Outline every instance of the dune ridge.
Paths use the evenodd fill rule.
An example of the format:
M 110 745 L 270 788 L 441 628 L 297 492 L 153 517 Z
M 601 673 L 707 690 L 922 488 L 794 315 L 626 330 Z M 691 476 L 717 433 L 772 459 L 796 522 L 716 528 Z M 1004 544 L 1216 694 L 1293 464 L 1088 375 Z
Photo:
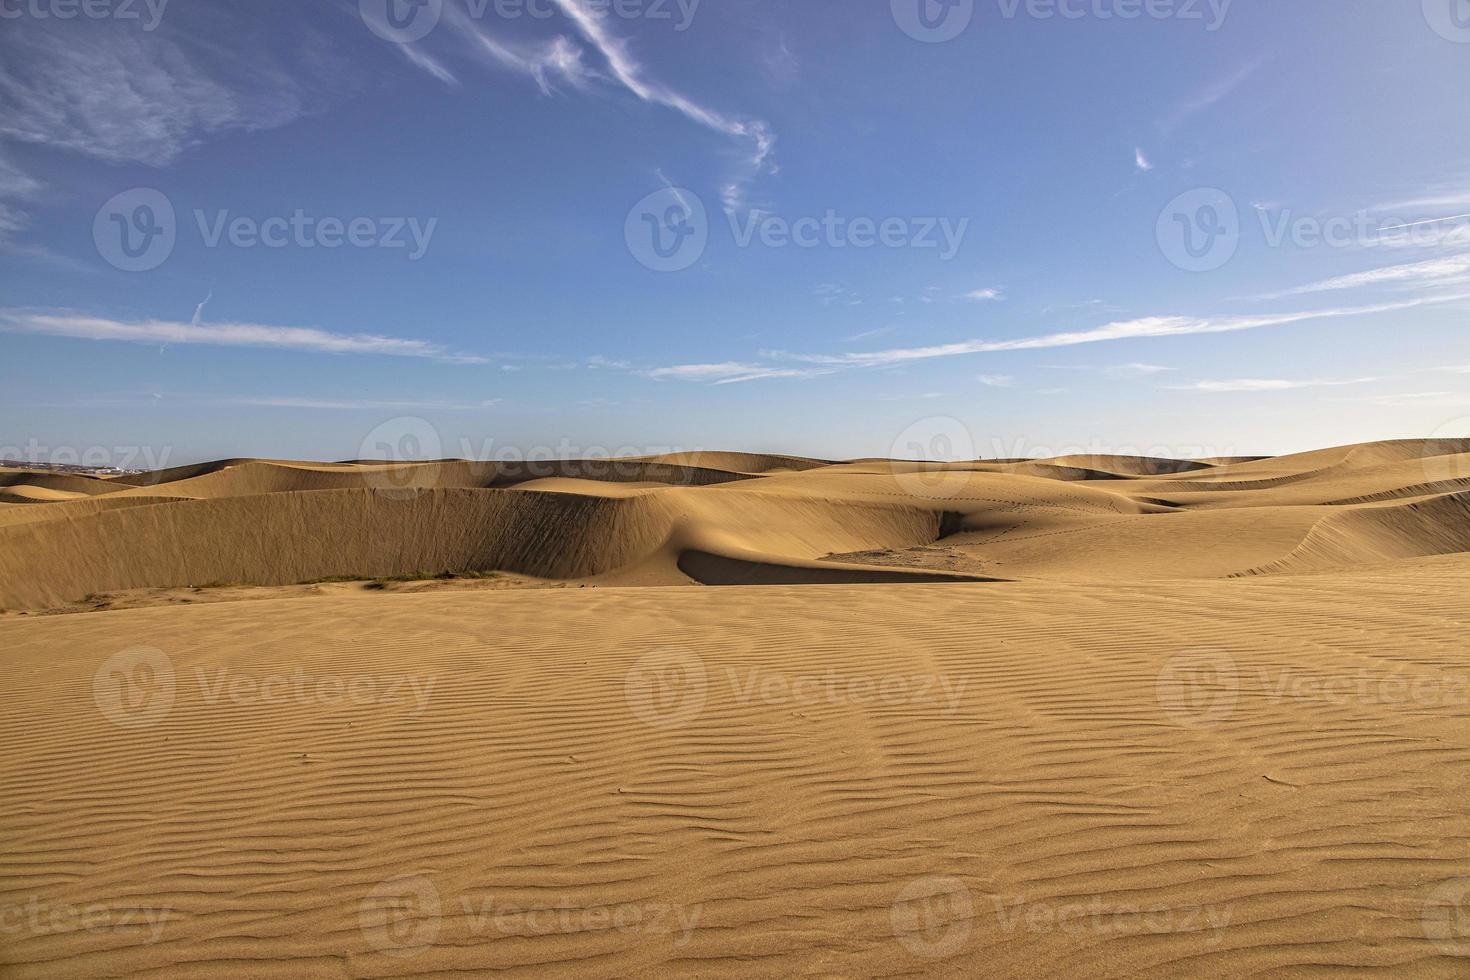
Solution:
M 1288 456 L 1205 461 L 1095 455 L 1024 461 L 972 461 L 946 464 L 870 459 L 844 463 L 798 457 L 707 451 L 613 460 L 346 462 L 324 464 L 235 458 L 111 480 L 12 471 L 0 476 L 0 608 L 35 611 L 118 590 L 166 589 L 215 583 L 281 585 L 339 576 L 379 577 L 423 571 L 501 571 L 565 582 L 642 585 L 1027 579 L 1160 579 L 1279 574 L 1466 551 L 1458 494 L 1470 492 L 1470 440 L 1409 440 L 1339 447 Z M 1394 502 L 1416 506 L 1389 514 L 1380 505 Z

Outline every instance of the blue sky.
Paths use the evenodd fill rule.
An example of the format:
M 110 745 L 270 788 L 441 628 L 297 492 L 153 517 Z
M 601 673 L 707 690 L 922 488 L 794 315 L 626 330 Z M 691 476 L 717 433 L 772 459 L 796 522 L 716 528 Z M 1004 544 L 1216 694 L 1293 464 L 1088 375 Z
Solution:
M 152 0 L 0 0 L 0 455 L 99 454 L 170 464 L 239 454 L 343 460 L 378 444 L 479 456 L 726 448 L 824 455 L 1022 456 L 1084 450 L 1191 455 L 1273 453 L 1380 438 L 1470 434 L 1470 133 L 1462 108 L 1470 82 L 1470 3 L 1465 0 L 861 0 L 621 0 L 388 0 L 232 3 Z

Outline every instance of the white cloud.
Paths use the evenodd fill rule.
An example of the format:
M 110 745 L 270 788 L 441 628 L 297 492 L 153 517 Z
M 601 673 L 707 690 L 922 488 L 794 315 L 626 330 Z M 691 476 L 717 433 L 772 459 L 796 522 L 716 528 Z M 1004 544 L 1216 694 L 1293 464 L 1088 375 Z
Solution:
M 1470 393 L 1437 391 L 1435 392 L 1403 393 L 1373 396 L 1368 398 L 1352 399 L 1386 407 L 1419 407 L 1453 409 L 1470 408 Z
M 1135 147 L 1135 163 L 1136 167 L 1139 172 L 1147 172 L 1151 171 L 1155 168 L 1146 155 L 1143 149 Z
M 1443 209 L 1470 208 L 1470 174 L 1458 173 L 1430 182 L 1417 182 L 1411 197 L 1392 201 L 1375 206 L 1372 210 L 1382 213 L 1395 214 L 1414 214 Z
M 1273 315 L 1201 317 L 1179 316 L 1157 316 L 1110 323 L 1096 328 L 1000 341 L 971 340 L 932 346 L 834 354 L 806 354 L 777 350 L 760 351 L 762 362 L 729 362 L 677 365 L 638 370 L 646 377 L 727 384 L 770 378 L 814 378 L 850 369 L 888 367 L 919 361 L 975 354 L 1057 348 L 1113 341 L 1225 333 L 1296 324 L 1318 320 L 1356 317 L 1403 311 L 1430 305 L 1470 300 L 1470 292 L 1366 306 L 1319 309 Z M 1103 371 L 1113 377 L 1142 377 L 1175 369 L 1159 365 L 1136 363 L 1096 367 L 1082 366 L 1074 369 Z M 1263 385 L 1255 390 L 1273 390 L 1288 386 L 1308 386 L 1301 382 L 1249 379 L 1238 382 L 1204 382 L 1185 387 L 1194 390 L 1237 390 L 1200 386 L 1227 384 Z M 1008 375 L 984 375 L 981 382 L 992 383 Z M 813 367 L 790 367 L 792 362 Z M 1360 383 L 1370 378 L 1339 383 Z M 1311 385 L 1337 383 L 1314 381 Z
M 1470 243 L 1470 213 L 1459 213 L 1413 221 L 1405 221 L 1396 217 L 1391 219 L 1394 223 L 1386 224 L 1365 233 L 1360 245 L 1365 248 L 1380 248 L 1395 250 L 1459 249 Z
M 11 198 L 19 198 L 28 197 L 38 192 L 42 188 L 40 182 L 19 170 L 4 156 L 0 154 L 0 197 Z
M 262 407 L 272 407 L 319 410 L 466 411 L 474 411 L 495 406 L 502 403 L 504 399 L 494 399 L 477 402 L 458 402 L 438 400 L 342 400 L 301 397 L 277 397 L 264 396 L 240 398 L 228 400 L 228 404 Z
M 1014 386 L 1014 378 L 1008 375 L 988 374 L 978 376 L 977 380 L 985 386 L 1007 388 Z
M 232 37 L 229 45 L 199 42 L 176 30 L 147 33 L 109 22 L 28 18 L 0 29 L 0 139 L 66 150 L 116 164 L 139 163 L 160 168 L 172 163 L 183 153 L 216 134 L 277 128 L 323 107 L 350 74 L 310 28 L 302 27 L 290 45 L 251 45 L 242 37 Z M 0 159 L 0 245 L 28 224 L 28 215 L 15 202 L 40 194 L 43 184 Z M 69 261 L 37 246 L 7 246 L 6 251 L 62 263 Z
M 280 126 L 307 113 L 318 100 L 314 86 L 302 83 L 273 64 L 197 50 L 164 33 L 145 34 L 77 20 L 52 29 L 44 20 L 6 29 L 0 61 L 0 137 L 70 150 L 115 163 L 136 162 L 163 167 L 208 135 L 234 130 L 258 130 Z
M 644 376 L 658 380 L 666 379 L 709 382 L 718 385 L 741 383 L 756 380 L 779 378 L 810 378 L 833 372 L 829 370 L 786 368 L 771 365 L 739 362 L 722 362 L 718 363 L 689 364 L 658 367 L 641 371 Z
M 197 305 L 194 313 L 191 319 L 191 325 L 195 327 L 200 326 L 204 309 L 213 296 L 211 289 L 204 299 Z
M 1169 116 L 1160 121 L 1160 129 L 1167 134 L 1194 116 L 1220 102 L 1232 93 L 1251 77 L 1262 65 L 1264 59 L 1258 59 L 1243 65 L 1230 74 L 1212 82 L 1180 103 Z
M 539 44 L 516 44 L 492 34 L 481 21 L 455 3 L 444 3 L 445 22 L 460 34 L 477 56 L 493 65 L 532 78 L 544 94 L 553 94 L 557 80 L 579 90 L 589 90 L 595 81 L 606 81 L 622 87 L 641 101 L 672 109 L 696 124 L 745 144 L 743 171 L 720 184 L 722 206 L 732 213 L 745 207 L 745 185 L 760 172 L 775 169 L 772 160 L 776 140 L 768 125 L 761 120 L 735 117 L 707 107 L 674 88 L 652 79 L 642 64 L 631 54 L 625 41 L 607 30 L 607 17 L 592 9 L 584 0 L 550 0 L 582 38 L 593 47 L 606 67 L 606 72 L 589 66 L 584 47 L 563 34 Z M 447 84 L 458 84 L 457 78 L 443 64 L 416 45 L 398 45 L 413 64 Z
M 977 302 L 996 301 L 1004 299 L 1003 291 L 997 288 L 982 288 L 963 294 L 962 298 L 970 301 Z
M 837 283 L 822 283 L 813 288 L 812 293 L 823 305 L 830 305 L 837 303 L 849 306 L 861 305 L 862 301 L 855 292 L 844 285 Z
M 663 105 L 681 113 L 691 120 L 715 131 L 746 140 L 751 144 L 750 162 L 756 167 L 764 166 L 774 146 L 774 138 L 765 124 L 757 120 L 737 120 L 705 107 L 676 91 L 646 78 L 643 67 L 630 55 L 623 41 L 606 31 L 602 20 L 580 0 L 552 0 L 556 5 L 577 28 L 584 38 L 601 52 L 614 76 L 623 86 L 643 101 Z
M 679 92 L 647 77 L 643 67 L 630 55 L 624 42 L 607 31 L 601 19 L 580 0 L 552 0 L 588 42 L 599 50 L 617 81 L 641 100 L 673 109 L 699 125 L 746 143 L 746 173 L 723 184 L 721 191 L 722 205 L 731 214 L 744 207 L 744 185 L 750 178 L 770 167 L 776 139 L 765 122 L 755 119 L 738 119 L 708 108 Z
M 1380 380 L 1379 378 L 1358 378 L 1360 379 L 1332 380 L 1240 379 L 1209 381 L 1197 381 L 1187 385 L 1172 385 L 1164 387 L 1171 390 L 1209 392 L 1213 393 L 1281 391 L 1311 388 L 1346 386 L 1368 383 Z
M 445 4 L 446 23 L 461 33 L 477 56 L 493 65 L 532 78 L 544 95 L 554 92 L 553 80 L 559 79 L 578 89 L 584 88 L 597 75 L 583 63 L 583 50 L 565 36 L 559 35 L 539 45 L 515 45 L 497 38 L 456 4 Z M 412 45 L 404 45 L 411 60 L 431 74 L 451 84 L 458 84 L 446 68 L 426 55 L 422 56 L 424 63 L 420 63 Z
M 1451 191 L 1440 194 L 1414 198 L 1378 205 L 1373 210 L 1386 213 L 1401 212 L 1413 212 L 1431 210 L 1470 207 L 1470 188 L 1459 191 Z
M 891 333 L 897 328 L 891 326 L 867 330 L 842 338 L 846 342 L 856 342 Z
M 1144 377 L 1175 370 L 1171 367 L 1145 363 L 1136 362 L 1130 363 L 1107 365 L 1042 365 L 1047 368 L 1061 370 L 1076 370 L 1101 373 L 1110 378 L 1117 379 L 1128 379 Z
M 421 50 L 417 45 L 409 43 L 396 45 L 408 61 L 440 81 L 451 86 L 458 86 L 459 82 L 455 75 L 439 61 Z
M 1358 316 L 1405 310 L 1433 303 L 1470 299 L 1470 293 L 1371 306 L 1316 310 L 1274 315 L 1217 317 L 1158 316 L 1110 323 L 1097 328 L 1001 341 L 972 340 L 940 345 L 869 352 L 853 352 L 833 355 L 768 352 L 767 357 L 816 364 L 850 367 L 878 367 L 915 361 L 980 353 L 1055 348 L 1120 340 L 1232 332 L 1293 324 L 1312 320 Z
M 438 343 L 368 334 L 342 334 L 311 327 L 289 327 L 243 323 L 200 324 L 152 320 L 127 322 L 60 311 L 0 310 L 0 330 L 81 339 L 157 344 L 196 344 L 232 347 L 269 348 L 327 353 L 366 354 L 431 359 L 451 363 L 486 363 L 486 358 L 452 352 Z
M 1379 268 L 1324 280 L 1260 297 L 1264 299 L 1382 285 L 1393 285 L 1417 287 L 1438 287 L 1470 280 L 1470 253 L 1413 263 Z
M 1175 369 L 1169 367 L 1145 363 L 1134 363 L 1106 366 L 1101 370 L 1110 377 L 1119 378 L 1129 378 L 1147 376 L 1170 371 Z

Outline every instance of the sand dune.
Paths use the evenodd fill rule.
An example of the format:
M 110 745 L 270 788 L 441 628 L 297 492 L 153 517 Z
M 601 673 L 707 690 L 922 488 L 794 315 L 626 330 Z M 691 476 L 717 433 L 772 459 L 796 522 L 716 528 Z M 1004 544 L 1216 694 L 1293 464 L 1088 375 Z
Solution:
M 3 623 L 0 777 L 6 787 L 3 905 L 89 910 L 109 928 L 59 925 L 6 933 L 0 959 L 6 977 L 151 975 L 164 977 L 481 975 L 495 970 L 562 976 L 1029 976 L 1464 975 L 1465 938 L 1449 930 L 1470 869 L 1470 741 L 1464 721 L 1467 560 L 1457 556 L 1369 572 L 1128 586 L 1044 583 L 599 590 L 278 600 L 32 619 Z M 124 681 L 143 663 L 158 668 L 132 701 L 99 666 L 116 653 Z
M 109 480 L 73 474 L 0 469 L 0 488 L 19 488 L 26 487 L 43 489 L 72 494 L 87 495 L 110 493 L 119 488 L 119 484 Z
M 233 459 L 108 481 L 5 471 L 0 486 L 0 977 L 762 976 L 1465 976 L 1470 954 L 1470 659 L 1470 440 L 1347 446 L 1287 457 L 1181 461 L 1105 456 L 934 464 L 710 453 L 536 464 Z M 394 580 L 442 573 L 500 574 L 429 582 Z
M 30 484 L 16 484 L 0 488 L 0 503 L 22 503 L 63 501 L 85 496 L 81 493 Z
M 1456 494 L 1470 492 L 1470 439 L 1352 445 L 1284 457 L 1212 463 L 1122 456 L 1069 457 L 1023 462 L 976 461 L 942 465 L 883 460 L 845 462 L 707 451 L 638 459 L 481 463 L 463 461 L 310 463 L 236 458 L 145 474 L 122 482 L 10 472 L 0 496 L 0 608 L 41 609 L 112 591 L 228 583 L 277 586 L 329 577 L 497 570 L 562 581 L 654 585 L 721 584 L 732 582 L 930 581 L 961 573 L 981 578 L 1170 579 L 1298 572 L 1467 550 Z M 856 574 L 846 556 L 861 556 L 874 570 Z M 1408 511 L 1383 511 L 1384 503 L 1409 505 Z

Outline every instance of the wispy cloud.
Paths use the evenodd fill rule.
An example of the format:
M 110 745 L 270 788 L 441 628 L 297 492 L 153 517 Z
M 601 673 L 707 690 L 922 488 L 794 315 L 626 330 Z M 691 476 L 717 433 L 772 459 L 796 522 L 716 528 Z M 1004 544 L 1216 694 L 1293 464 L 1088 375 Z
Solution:
M 843 338 L 844 341 L 852 343 L 892 333 L 897 328 L 890 326 L 863 331 Z
M 459 3 L 445 0 L 443 22 L 453 29 L 479 59 L 493 66 L 532 78 L 543 94 L 553 94 L 561 82 L 578 91 L 592 91 L 597 81 L 617 86 L 644 102 L 673 110 L 694 123 L 742 144 L 741 171 L 721 181 L 721 199 L 728 212 L 744 208 L 747 183 L 760 173 L 774 170 L 773 156 L 776 138 L 768 124 L 759 119 L 739 117 L 710 108 L 679 90 L 656 79 L 632 54 L 626 42 L 608 29 L 608 19 L 584 0 L 550 0 L 579 38 L 597 53 L 594 59 L 576 39 L 560 34 L 537 44 L 513 42 L 494 33 Z M 439 59 L 427 53 L 421 45 L 397 45 L 414 66 L 449 85 L 459 85 L 459 78 Z
M 862 305 L 862 299 L 852 290 L 840 283 L 822 283 L 813 288 L 812 293 L 824 305 L 831 305 L 837 303 L 848 306 L 855 306 Z
M 40 182 L 16 168 L 4 155 L 0 155 L 0 197 L 15 198 L 27 197 L 39 191 L 41 186 Z
M 1470 210 L 1470 174 L 1462 172 L 1449 175 L 1440 179 L 1417 185 L 1411 196 L 1376 205 L 1372 210 L 1382 213 L 1404 215 L 1410 215 L 1445 209 L 1457 209 Z
M 191 325 L 195 327 L 200 326 L 204 309 L 214 296 L 211 289 L 204 299 L 196 306 L 195 311 L 191 319 Z
M 1226 98 L 1247 81 L 1264 64 L 1264 59 L 1257 59 L 1242 65 L 1231 73 L 1211 82 L 1182 101 L 1164 118 L 1159 123 L 1159 129 L 1167 135 L 1194 116 L 1212 107 Z
M 0 154 L 0 244 L 6 243 L 11 236 L 25 227 L 30 218 L 24 208 L 23 202 L 35 196 L 41 189 L 40 182 L 19 170 L 4 156 Z
M 1383 213 L 1409 213 L 1443 209 L 1456 209 L 1470 207 L 1470 188 L 1458 191 L 1447 191 L 1439 194 L 1390 202 L 1376 206 L 1373 210 Z
M 222 55 L 219 50 L 205 51 L 174 35 L 115 30 L 79 19 L 53 29 L 45 20 L 6 30 L 0 62 L 0 137 L 70 150 L 115 163 L 134 162 L 163 167 L 211 134 L 278 127 L 312 110 L 328 87 L 299 79 L 296 71 L 283 70 L 266 56 Z
M 1327 279 L 1260 297 L 1265 299 L 1374 286 L 1439 287 L 1470 281 L 1470 253 L 1461 255 L 1378 268 L 1358 273 Z
M 1272 315 L 1195 317 L 1189 316 L 1157 316 L 1110 323 L 1096 328 L 999 341 L 973 340 L 930 346 L 832 354 L 810 354 L 776 350 L 760 351 L 761 362 L 733 361 L 632 369 L 637 373 L 656 380 L 672 379 L 717 384 L 727 384 L 773 378 L 813 378 L 851 369 L 888 367 L 929 360 L 978 354 L 1058 348 L 1115 341 L 1214 334 L 1284 326 L 1319 320 L 1366 316 L 1403 311 L 1436 304 L 1470 301 L 1470 293 L 1417 298 L 1398 302 L 1364 306 L 1319 309 Z M 1158 365 L 1136 363 L 1077 369 L 1103 371 L 1114 377 L 1141 377 L 1174 369 Z M 1281 385 L 1289 382 L 1250 381 L 1254 384 Z M 984 375 L 992 382 L 1008 376 Z
M 503 404 L 503 399 L 494 399 L 475 402 L 462 402 L 439 400 L 344 400 L 286 396 L 282 397 L 261 396 L 229 399 L 225 403 L 244 406 L 336 411 L 377 410 L 388 411 L 447 411 L 452 412 L 475 411 Z
M 1007 388 L 1014 387 L 1014 378 L 1008 375 L 990 374 L 985 374 L 977 377 L 977 380 L 983 385 L 990 387 Z
M 712 130 L 747 141 L 750 149 L 749 163 L 758 168 L 766 164 L 774 147 L 775 139 L 766 124 L 758 120 L 742 120 L 728 116 L 706 107 L 677 91 L 647 77 L 645 70 L 630 54 L 624 41 L 608 32 L 602 19 L 581 0 L 552 0 L 585 38 L 601 53 L 613 75 L 626 89 L 645 102 L 663 105 Z
M 971 291 L 967 293 L 963 294 L 961 298 L 974 302 L 979 302 L 996 301 L 1004 299 L 1004 294 L 1002 290 L 998 288 L 984 288 Z
M 188 150 L 221 133 L 273 129 L 325 107 L 351 74 L 310 29 L 304 27 L 292 44 L 264 47 L 233 36 L 229 46 L 197 41 L 177 29 L 150 33 L 117 29 L 114 23 L 83 19 L 65 20 L 27 18 L 0 31 L 0 139 L 64 150 L 116 164 L 170 165 Z M 21 230 L 29 219 L 21 203 L 43 191 L 42 182 L 0 159 L 0 244 Z M 52 261 L 66 261 L 36 246 L 8 246 L 6 250 Z
M 736 362 L 674 365 L 641 370 L 640 374 L 656 380 L 675 380 L 705 382 L 720 385 L 748 382 L 756 380 L 783 378 L 798 379 L 815 377 L 833 372 L 829 370 L 802 368 L 785 368 L 768 364 Z
M 447 363 L 484 364 L 488 359 L 474 355 L 457 353 L 433 342 L 368 334 L 337 333 L 313 327 L 293 327 L 244 323 L 200 324 L 156 320 L 124 321 L 60 311 L 0 310 L 0 330 L 81 339 L 156 344 L 195 344 L 232 347 L 266 348 L 340 354 L 362 354 L 431 359 Z
M 1104 366 L 1101 370 L 1110 377 L 1117 378 L 1133 378 L 1153 375 L 1174 370 L 1170 367 L 1146 363 L 1135 362 L 1125 364 Z
M 1312 388 L 1349 386 L 1374 382 L 1381 378 L 1365 378 L 1338 380 L 1314 379 L 1307 380 L 1259 379 L 1204 380 L 1184 385 L 1169 385 L 1164 387 L 1169 390 L 1192 391 L 1217 393 L 1281 391 Z
M 1406 222 L 1402 217 L 1390 217 L 1391 223 L 1385 223 L 1378 227 L 1365 230 L 1358 245 L 1364 248 L 1380 248 L 1395 250 L 1442 248 L 1440 249 L 1460 249 L 1470 243 L 1470 212 L 1461 212 Z
M 598 75 L 583 62 L 583 50 L 567 37 L 559 35 L 539 44 L 515 44 L 497 37 L 453 2 L 445 4 L 445 22 L 466 40 L 475 56 L 495 67 L 524 75 L 532 79 L 543 94 L 552 94 L 555 90 L 554 82 L 561 81 L 576 89 L 585 89 Z M 458 80 L 440 62 L 421 52 L 415 45 L 402 45 L 409 59 L 430 74 L 449 84 L 458 84 Z
M 1061 370 L 1075 370 L 1097 372 L 1114 379 L 1129 379 L 1150 376 L 1174 370 L 1175 368 L 1154 364 L 1134 362 L 1121 364 L 1103 365 L 1043 365 L 1047 368 Z
M 425 52 L 417 45 L 410 43 L 404 43 L 396 46 L 409 62 L 445 84 L 456 87 L 460 84 L 458 78 L 441 62 Z
M 1148 172 L 1153 170 L 1154 166 L 1149 159 L 1142 148 L 1135 147 L 1135 163 L 1136 169 L 1140 172 Z
M 1470 408 L 1470 393 L 1464 392 L 1434 391 L 1430 392 L 1401 393 L 1378 395 L 1362 398 L 1355 398 L 1350 400 L 1388 407 L 1418 407 L 1452 409 Z
M 1221 333 L 1287 325 L 1315 320 L 1359 316 L 1399 311 L 1439 302 L 1470 299 L 1470 293 L 1369 306 L 1323 309 L 1276 315 L 1202 317 L 1178 316 L 1157 316 L 1110 323 L 1096 328 L 1000 341 L 972 340 L 932 346 L 834 354 L 802 354 L 778 351 L 768 352 L 768 358 L 815 364 L 855 367 L 877 367 L 915 361 L 983 353 L 1056 348 L 1121 340 Z

